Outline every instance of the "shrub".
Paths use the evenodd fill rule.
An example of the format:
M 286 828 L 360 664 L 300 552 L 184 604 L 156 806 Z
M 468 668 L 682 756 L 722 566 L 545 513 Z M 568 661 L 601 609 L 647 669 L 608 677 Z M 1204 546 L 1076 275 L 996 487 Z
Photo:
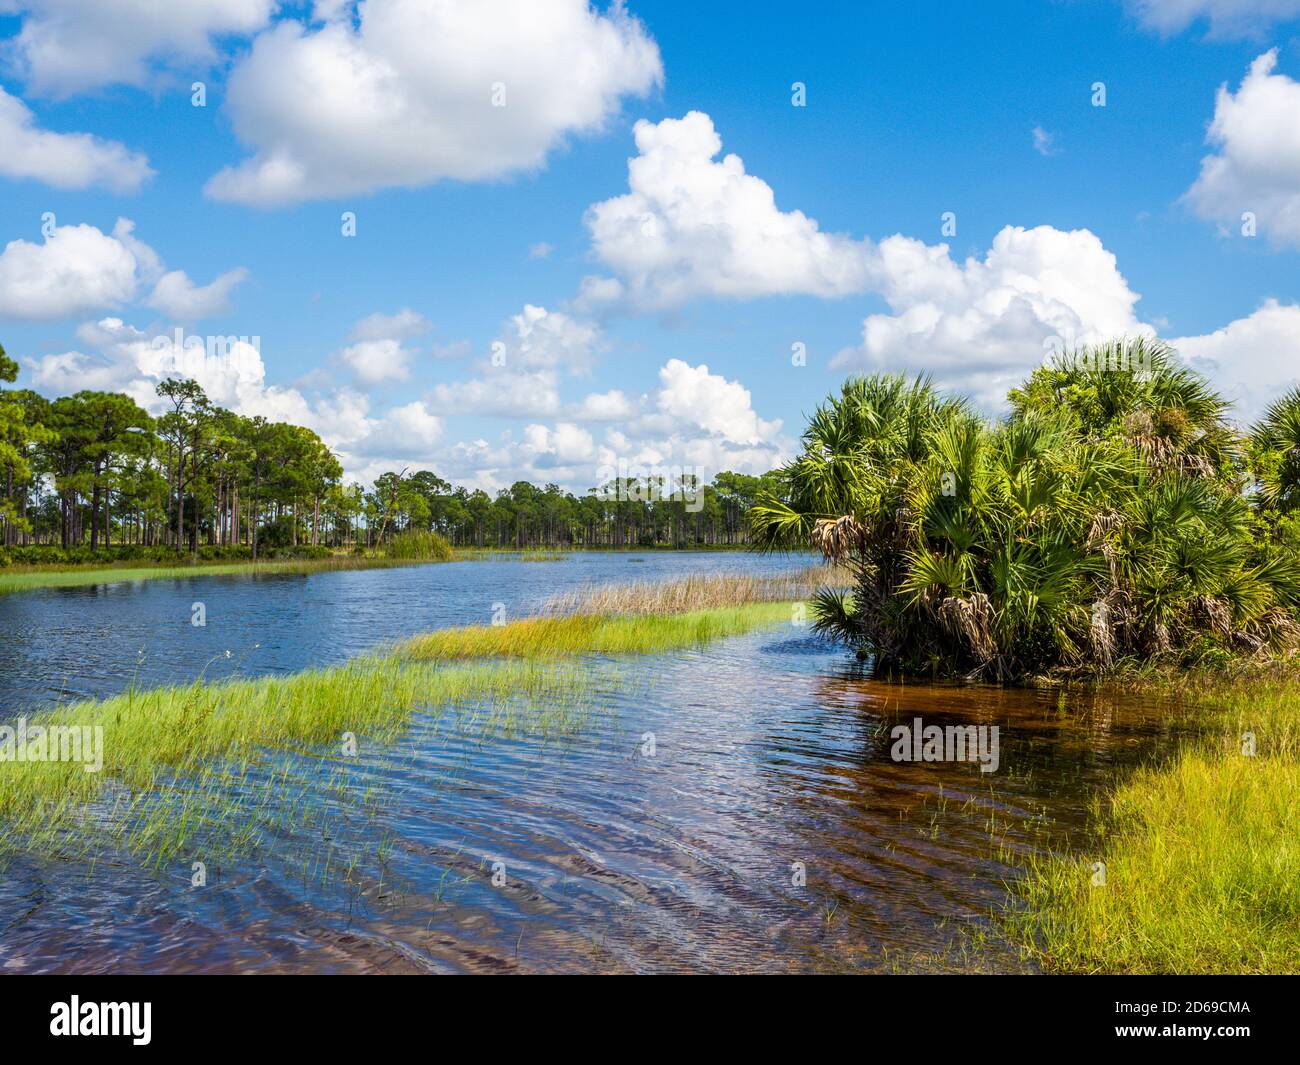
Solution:
M 395 536 L 384 545 L 384 553 L 389 559 L 412 561 L 446 561 L 452 557 L 452 549 L 447 540 L 439 534 L 427 531 L 409 530 Z
M 785 496 L 766 499 L 750 512 L 758 544 L 770 549 L 807 541 L 856 574 L 852 596 L 828 589 L 813 600 L 817 628 L 903 672 L 943 671 L 1010 681 L 1061 668 L 1108 672 L 1126 659 L 1215 655 L 1213 645 L 1247 653 L 1293 646 L 1300 637 L 1300 555 L 1292 542 L 1260 535 L 1273 521 L 1241 490 L 1248 479 L 1239 440 L 1226 419 L 1227 402 L 1167 349 L 1147 340 L 1069 356 L 1038 370 L 1010 396 L 1012 415 L 1000 421 L 981 418 L 966 402 L 942 396 L 925 380 L 884 374 L 850 380 L 810 419 L 802 455 L 783 471 Z

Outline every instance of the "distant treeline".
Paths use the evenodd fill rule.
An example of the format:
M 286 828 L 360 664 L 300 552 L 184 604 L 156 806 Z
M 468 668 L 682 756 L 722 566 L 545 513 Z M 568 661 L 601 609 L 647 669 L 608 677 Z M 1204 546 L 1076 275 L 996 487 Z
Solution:
M 429 471 L 384 473 L 370 489 L 344 481 L 341 463 L 318 436 L 305 427 L 239 415 L 213 404 L 193 380 L 167 380 L 156 386 L 168 409 L 155 418 L 124 393 L 85 391 L 51 400 L 29 390 L 0 389 L 0 562 L 53 559 L 156 557 L 159 549 L 210 557 L 260 557 L 335 548 L 372 548 L 406 530 L 436 531 L 458 547 L 675 547 L 737 545 L 748 542 L 748 510 L 757 499 L 776 488 L 775 479 L 725 472 L 687 492 L 647 491 L 647 480 L 611 482 L 578 497 L 552 484 L 540 487 L 521 481 L 495 495 L 454 485 Z M 18 367 L 0 348 L 0 382 L 14 382 Z

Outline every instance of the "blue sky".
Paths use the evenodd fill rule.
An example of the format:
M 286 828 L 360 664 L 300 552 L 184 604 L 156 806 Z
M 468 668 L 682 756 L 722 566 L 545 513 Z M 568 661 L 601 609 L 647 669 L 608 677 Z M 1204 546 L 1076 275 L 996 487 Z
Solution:
M 190 372 L 223 404 L 316 427 L 359 479 L 402 466 L 433 468 L 459 482 L 495 489 L 521 477 L 585 490 L 616 463 L 762 471 L 790 455 L 807 412 L 851 371 L 924 369 L 989 408 L 1057 342 L 1084 342 L 1120 332 L 1157 331 L 1236 399 L 1243 419 L 1300 374 L 1300 3 L 1290 0 L 1166 0 L 980 4 L 829 4 L 816 15 L 790 4 L 637 2 L 623 10 L 571 0 L 445 4 L 407 0 L 278 5 L 271 0 L 191 0 L 158 17 L 144 0 L 0 0 L 0 246 L 0 340 L 24 368 L 19 383 L 52 394 L 88 387 L 122 388 L 146 402 L 161 377 Z M 180 325 L 188 336 L 259 336 L 259 346 L 197 356 L 158 345 Z M 192 82 L 206 84 L 206 107 L 191 105 Z M 341 234 L 343 212 L 356 213 L 356 236 Z M 791 365 L 793 344 L 805 345 L 807 365 Z M 805 106 L 792 106 L 793 83 L 805 85 Z

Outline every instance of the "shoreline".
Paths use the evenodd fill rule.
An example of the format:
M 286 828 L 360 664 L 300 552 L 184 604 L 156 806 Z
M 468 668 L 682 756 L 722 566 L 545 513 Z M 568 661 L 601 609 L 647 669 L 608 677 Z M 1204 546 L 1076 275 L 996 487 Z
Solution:
M 741 553 L 749 550 L 745 544 L 727 547 L 563 548 L 459 548 L 447 559 L 411 559 L 376 556 L 333 555 L 322 558 L 294 558 L 232 561 L 224 560 L 201 561 L 182 560 L 152 563 L 134 561 L 0 566 L 0 596 L 47 588 L 70 587 L 116 582 L 208 576 L 254 575 L 283 573 L 296 574 L 381 568 L 447 562 L 487 561 L 496 558 L 518 558 L 523 561 L 562 561 L 575 554 L 704 553 Z

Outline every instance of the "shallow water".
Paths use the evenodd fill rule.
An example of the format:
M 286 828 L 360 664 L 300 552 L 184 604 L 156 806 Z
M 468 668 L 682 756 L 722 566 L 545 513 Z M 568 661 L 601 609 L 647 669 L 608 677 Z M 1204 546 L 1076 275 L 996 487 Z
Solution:
M 251 853 L 222 855 L 217 841 L 157 870 L 111 850 L 95 865 L 19 855 L 0 873 L 0 970 L 9 971 L 638 972 L 1016 970 L 1024 963 L 995 938 L 973 949 L 968 932 L 990 928 L 989 913 L 1005 904 L 1017 857 L 1052 844 L 1087 855 L 1088 801 L 1133 766 L 1171 749 L 1177 716 L 1152 701 L 987 688 L 891 684 L 870 680 L 846 654 L 786 625 L 689 652 L 591 663 L 592 703 L 577 728 L 565 733 L 498 732 L 470 714 L 420 718 L 407 734 L 346 760 L 284 756 L 253 772 L 264 778 L 287 762 L 295 778 L 313 782 L 311 809 L 303 817 L 284 788 Z M 256 617 L 260 600 L 273 615 L 258 631 L 269 632 L 299 604 L 350 603 L 371 621 L 335 619 L 330 654 L 430 626 L 430 619 L 479 620 L 496 587 L 511 586 L 513 603 L 536 602 L 575 574 L 617 580 L 681 573 L 681 555 L 645 563 L 597 556 L 560 563 L 499 562 L 314 576 L 293 596 L 278 585 L 208 585 L 209 610 Z M 918 717 L 929 723 L 998 726 L 1001 764 L 992 774 L 969 762 L 895 762 L 889 729 Z M 401 602 L 393 583 L 466 581 L 464 592 L 440 602 L 426 594 L 399 617 L 355 587 L 309 588 L 341 577 L 344 584 L 374 582 Z M 191 590 L 140 585 L 87 602 L 111 605 L 99 622 L 108 630 L 118 615 L 141 619 L 163 604 L 188 606 Z M 267 657 L 279 669 L 302 663 L 288 633 Z M 106 653 L 96 674 L 76 681 L 87 690 L 118 675 Z M 180 638 L 165 651 L 174 668 L 193 669 Z M 207 886 L 190 886 L 195 860 L 208 864 Z M 708 556 L 706 570 L 734 564 L 727 556 Z
M 297 574 L 233 575 L 121 581 L 0 596 L 0 718 L 26 707 L 116 693 L 131 685 L 154 686 L 205 677 L 291 672 L 352 657 L 379 644 L 445 626 L 490 623 L 496 613 L 507 620 L 526 616 L 551 596 L 591 584 L 672 579 L 694 573 L 777 573 L 812 564 L 812 556 L 757 556 L 739 552 L 576 552 L 557 561 L 520 562 L 517 557 L 376 569 Z M 194 626 L 195 604 L 202 604 L 205 624 Z

